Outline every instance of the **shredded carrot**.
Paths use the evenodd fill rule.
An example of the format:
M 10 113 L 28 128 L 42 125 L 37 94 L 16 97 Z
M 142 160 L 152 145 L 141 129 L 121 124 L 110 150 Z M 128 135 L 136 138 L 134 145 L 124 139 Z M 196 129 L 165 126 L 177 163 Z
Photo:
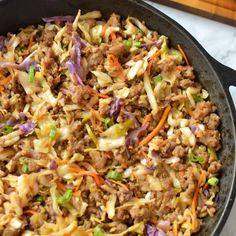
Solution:
M 73 194 L 73 196 L 79 197 L 80 195 L 81 197 L 81 191 L 79 189 L 77 192 L 76 190 Z
M 0 88 L 0 94 L 4 89 L 1 85 Z
M 129 189 L 126 185 L 121 183 L 121 182 L 110 179 L 109 181 L 110 181 L 124 188 L 124 190 L 129 191 Z
M 70 161 L 66 159 L 64 160 L 56 160 L 57 165 L 63 165 L 68 163 Z
M 97 96 L 101 98 L 109 98 L 109 96 L 98 92 L 91 88 L 90 89 L 90 94 L 94 96 Z
M 151 112 L 150 114 L 146 115 L 143 121 L 142 126 L 146 125 L 147 123 L 151 121 L 152 116 Z
M 124 159 L 122 159 L 121 162 L 121 166 L 126 169 L 128 168 L 128 164 L 126 160 Z
M 161 52 L 159 49 L 158 51 L 153 54 L 150 58 L 149 65 L 148 63 L 147 72 L 149 76 L 151 74 L 151 70 L 152 66 L 157 58 L 160 56 Z
M 179 44 L 177 45 L 178 49 L 182 55 L 185 61 L 188 66 L 190 65 L 189 61 L 184 51 Z
M 31 209 L 27 209 L 29 210 L 25 210 L 24 213 L 24 214 L 28 214 L 33 215 L 39 212 L 36 212 L 38 211 Z
M 171 109 L 171 107 L 169 104 L 165 109 L 161 118 L 158 124 L 154 130 L 146 136 L 147 137 L 143 139 L 140 143 L 140 145 L 145 145 L 151 141 L 154 136 L 156 136 L 164 125 L 166 121 L 168 115 Z
M 76 173 L 82 176 L 85 175 L 90 176 L 94 178 L 94 180 L 98 186 L 101 186 L 103 184 L 103 180 L 101 176 L 100 176 L 96 173 L 89 171 L 83 170 L 78 167 L 69 167 L 69 171 L 75 173 Z
M 204 192 L 208 187 L 208 183 L 206 183 L 203 188 L 202 191 Z
M 176 219 L 173 224 L 173 234 L 174 236 L 178 236 L 178 227 Z
M 75 191 L 78 191 L 81 185 L 83 178 L 81 178 L 76 184 Z
M 125 76 L 124 73 L 123 68 L 119 62 L 117 58 L 114 54 L 109 54 L 108 56 L 108 60 L 110 63 L 114 68 L 117 74 L 117 76 L 124 80 L 125 80 Z
M 197 229 L 198 224 L 197 219 L 197 211 L 196 213 L 197 208 L 198 196 L 199 190 L 203 181 L 205 177 L 205 171 L 203 171 L 200 176 L 197 184 L 195 190 L 192 202 L 192 213 L 193 217 L 192 224 L 192 229 L 194 233 Z
M 111 34 L 111 38 L 112 42 L 116 40 L 117 37 L 116 32 L 112 32 Z
M 5 78 L 0 80 L 0 85 L 3 86 L 7 84 L 12 78 L 13 77 L 9 76 Z
M 58 181 L 56 184 L 57 184 L 57 186 L 60 190 L 66 192 L 64 191 L 68 191 L 67 190 L 66 186 L 62 184 L 62 183 Z
M 103 39 L 105 36 L 105 31 L 107 30 L 108 26 L 109 25 L 105 24 L 103 26 L 102 33 Z
M 74 228 L 69 232 L 62 235 L 65 236 L 70 236 L 74 235 L 75 231 L 76 233 L 77 228 L 76 226 L 75 228 Z M 76 234 L 76 235 L 77 235 L 78 234 Z

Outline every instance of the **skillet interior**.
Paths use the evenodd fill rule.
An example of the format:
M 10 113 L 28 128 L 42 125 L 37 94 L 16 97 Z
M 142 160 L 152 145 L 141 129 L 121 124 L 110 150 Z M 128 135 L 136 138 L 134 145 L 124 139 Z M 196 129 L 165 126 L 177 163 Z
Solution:
M 155 10 L 146 4 L 141 3 L 141 1 L 129 0 L 79 0 L 42 0 L 38 1 L 26 0 L 7 0 L 0 3 L 0 31 L 2 34 L 8 32 L 16 32 L 18 28 L 32 24 L 40 23 L 43 16 L 63 15 L 70 14 L 76 14 L 78 7 L 84 12 L 92 10 L 101 10 L 104 17 L 108 17 L 113 11 L 125 17 L 131 15 L 145 21 L 148 27 L 161 33 L 167 36 L 171 39 L 171 43 L 173 47 L 178 43 L 184 46 L 184 48 L 195 70 L 198 79 L 202 84 L 210 93 L 210 99 L 216 103 L 218 108 L 218 112 L 221 118 L 222 145 L 222 149 L 219 155 L 223 165 L 221 180 L 221 189 L 218 202 L 218 211 L 214 218 L 205 219 L 202 229 L 197 235 L 216 235 L 218 236 L 230 211 L 232 203 L 232 198 L 230 201 L 230 196 L 234 182 L 235 168 L 235 129 L 229 104 L 227 100 L 226 95 L 219 78 L 207 58 L 206 52 L 191 37 L 185 30 L 163 14 Z

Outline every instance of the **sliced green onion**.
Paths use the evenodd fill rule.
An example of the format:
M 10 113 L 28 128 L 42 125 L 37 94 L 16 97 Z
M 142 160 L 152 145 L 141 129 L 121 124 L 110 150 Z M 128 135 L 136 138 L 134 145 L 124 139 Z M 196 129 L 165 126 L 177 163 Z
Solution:
M 87 131 L 88 134 L 91 139 L 92 139 L 96 146 L 98 145 L 98 141 L 96 135 L 94 134 L 92 130 L 88 124 L 85 124 Z
M 111 126 L 114 125 L 114 122 L 112 118 L 108 117 L 103 119 L 104 124 L 104 128 L 107 129 Z
M 159 82 L 163 80 L 163 76 L 162 78 L 161 74 L 158 75 L 154 77 L 153 76 L 153 80 L 155 84 L 155 85 L 159 83 Z
M 33 198 L 34 202 L 40 202 L 41 203 L 45 201 L 44 197 L 40 195 L 37 195 Z
M 216 186 L 219 182 L 219 179 L 216 177 L 210 177 L 212 178 L 208 179 L 208 184 L 212 186 Z
M 108 174 L 107 172 L 107 177 L 108 179 L 112 179 L 118 181 L 122 180 L 122 174 L 121 174 L 114 170 L 109 170 Z
M 124 46 L 128 47 L 132 47 L 133 44 L 131 40 L 124 40 L 123 42 Z
M 21 159 L 20 161 L 21 167 L 22 165 L 21 169 L 23 173 L 29 173 L 29 169 L 28 162 L 25 160 Z
M 32 82 L 30 83 L 34 82 L 35 78 L 34 73 L 34 68 L 32 64 L 29 69 L 29 82 Z
M 56 127 L 52 127 L 50 131 L 49 136 L 51 140 L 55 140 L 57 131 Z
M 191 153 L 188 154 L 188 159 L 193 162 L 200 163 L 201 165 L 205 163 L 205 159 L 203 157 L 195 155 L 195 154 L 191 152 Z
M 138 41 L 134 42 L 133 41 L 133 46 L 136 47 L 141 47 L 142 46 L 142 42 Z
M 93 232 L 94 236 L 104 236 L 105 231 L 98 225 L 93 229 Z
M 3 127 L 2 131 L 4 134 L 8 134 L 12 132 L 13 132 L 14 128 L 11 126 L 7 125 Z
M 192 96 L 195 102 L 199 102 L 203 101 L 203 98 L 201 96 L 194 94 L 192 94 Z
M 56 200 L 58 204 L 63 204 L 67 203 L 71 200 L 72 196 L 73 193 L 71 189 L 67 190 L 63 195 L 57 196 L 57 199 Z

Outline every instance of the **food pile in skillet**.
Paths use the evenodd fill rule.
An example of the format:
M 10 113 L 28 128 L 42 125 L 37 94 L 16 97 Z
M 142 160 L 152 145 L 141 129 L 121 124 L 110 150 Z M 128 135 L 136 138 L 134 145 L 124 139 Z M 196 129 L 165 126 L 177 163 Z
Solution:
M 218 176 L 221 166 L 216 153 L 220 148 L 219 117 L 216 113 L 216 106 L 208 98 L 208 93 L 195 79 L 195 75 L 181 46 L 177 45 L 178 50 L 169 47 L 167 37 L 147 28 L 144 23 L 133 17 L 122 19 L 116 14 L 112 14 L 108 21 L 104 21 L 99 10 L 83 14 L 79 11 L 76 17 L 66 16 L 44 18 L 45 25 L 31 26 L 21 29 L 19 33 L 0 37 L 0 234 L 4 236 L 18 235 L 29 236 L 41 235 L 64 236 L 120 236 L 125 235 L 170 236 L 187 236 L 200 230 L 204 217 L 214 215 L 216 211 L 219 180 Z

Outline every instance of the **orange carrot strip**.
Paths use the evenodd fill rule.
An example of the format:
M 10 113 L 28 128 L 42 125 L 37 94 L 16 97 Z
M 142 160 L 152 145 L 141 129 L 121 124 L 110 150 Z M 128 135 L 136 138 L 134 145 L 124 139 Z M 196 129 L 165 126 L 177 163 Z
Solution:
M 129 189 L 126 185 L 121 183 L 122 182 L 111 180 L 113 179 L 108 180 L 122 187 L 127 191 L 129 191 Z
M 124 159 L 122 159 L 121 162 L 121 166 L 126 169 L 127 167 L 128 169 L 128 164 L 126 160 Z
M 98 92 L 91 88 L 90 92 L 91 94 L 91 95 L 100 97 L 101 98 L 109 98 L 109 96 Z
M 36 212 L 38 211 L 31 209 L 27 209 L 29 210 L 25 210 L 24 213 L 25 214 L 29 214 L 33 215 L 39 212 Z
M 176 219 L 173 224 L 173 234 L 174 236 L 178 236 L 178 227 Z
M 59 165 L 63 165 L 68 163 L 70 161 L 66 159 L 64 160 L 56 160 L 56 163 Z
M 203 171 L 200 176 L 196 187 L 195 190 L 192 202 L 192 213 L 193 217 L 192 224 L 192 229 L 194 233 L 197 229 L 198 224 L 197 221 L 197 213 L 196 211 L 197 207 L 198 195 L 201 184 L 203 181 L 205 177 L 205 171 Z
M 0 94 L 4 89 L 1 85 L 0 88 Z
M 143 121 L 142 126 L 146 125 L 147 123 L 151 121 L 152 116 L 151 112 L 150 114 L 146 115 Z
M 112 65 L 113 65 L 117 72 L 117 74 L 120 78 L 121 76 L 121 79 L 125 80 L 125 76 L 124 73 L 123 68 L 114 54 L 109 54 L 108 57 L 108 59 Z
M 148 65 L 147 70 L 148 75 L 150 75 L 151 71 L 151 68 L 156 59 L 160 56 L 161 52 L 159 49 L 158 51 L 154 53 L 151 57 Z
M 0 85 L 4 86 L 5 85 L 13 78 L 9 76 L 1 80 L 0 81 Z
M 165 109 L 161 118 L 158 124 L 155 129 L 144 138 L 140 143 L 140 145 L 145 145 L 149 142 L 150 142 L 153 137 L 156 136 L 164 125 L 166 121 L 168 115 L 171 109 L 171 107 L 169 104 Z
M 68 191 L 67 190 L 66 186 L 62 184 L 62 183 L 58 181 L 56 184 L 57 184 L 57 186 L 60 190 L 66 192 L 64 191 Z
M 116 40 L 117 37 L 116 32 L 112 32 L 111 34 L 111 38 L 112 42 Z
M 79 197 L 80 195 L 81 197 L 81 191 L 79 189 L 77 192 L 76 190 L 73 194 L 73 196 Z
M 203 188 L 202 191 L 204 192 L 208 187 L 208 183 L 206 183 Z
M 184 51 L 179 44 L 177 45 L 178 49 L 182 55 L 185 61 L 188 66 L 190 65 L 189 61 Z
M 103 184 L 103 180 L 102 177 L 101 177 L 97 174 L 89 171 L 83 170 L 77 167 L 69 167 L 69 171 L 72 172 L 76 173 L 82 176 L 85 175 L 90 176 L 94 178 L 94 180 L 98 186 L 101 186 Z

